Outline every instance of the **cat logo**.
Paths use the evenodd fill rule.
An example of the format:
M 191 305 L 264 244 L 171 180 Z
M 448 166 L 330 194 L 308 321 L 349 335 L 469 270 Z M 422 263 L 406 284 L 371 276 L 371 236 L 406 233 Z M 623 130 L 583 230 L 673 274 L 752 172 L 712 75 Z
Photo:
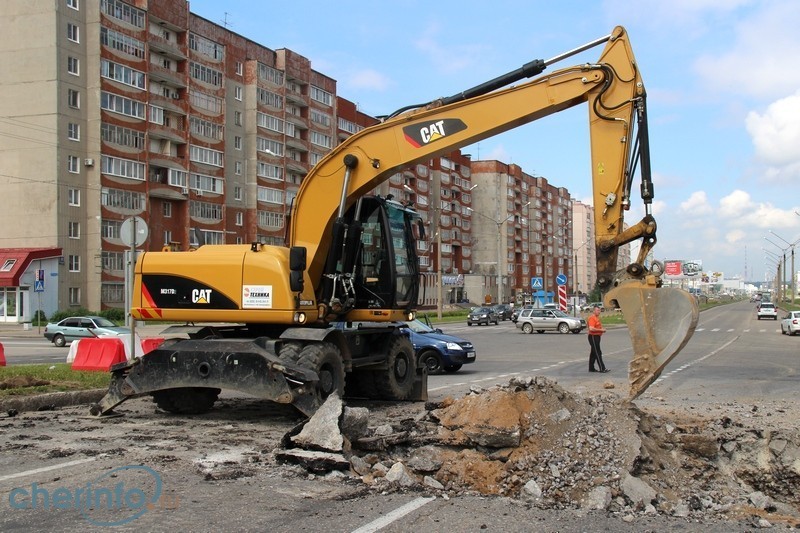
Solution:
M 191 295 L 192 293 L 192 303 L 199 304 L 209 304 L 211 299 L 211 289 L 193 289 Z
M 414 147 L 418 148 L 453 134 L 467 129 L 466 124 L 459 119 L 440 119 L 438 120 L 424 122 L 404 127 L 403 130 L 405 139 Z

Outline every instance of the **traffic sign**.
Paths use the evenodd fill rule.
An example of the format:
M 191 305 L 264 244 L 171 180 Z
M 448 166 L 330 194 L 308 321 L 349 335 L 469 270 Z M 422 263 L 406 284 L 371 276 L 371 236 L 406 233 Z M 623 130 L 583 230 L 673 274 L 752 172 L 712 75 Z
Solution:
M 558 298 L 559 308 L 563 311 L 567 311 L 567 293 L 565 285 L 558 285 Z
M 556 281 L 557 285 L 562 286 L 567 284 L 567 279 L 566 275 L 562 274 L 558 274 L 556 277 Z
M 44 292 L 44 280 L 35 280 L 34 287 L 34 292 Z
M 543 278 L 539 277 L 532 277 L 531 280 L 531 288 L 534 289 L 542 289 L 543 287 Z

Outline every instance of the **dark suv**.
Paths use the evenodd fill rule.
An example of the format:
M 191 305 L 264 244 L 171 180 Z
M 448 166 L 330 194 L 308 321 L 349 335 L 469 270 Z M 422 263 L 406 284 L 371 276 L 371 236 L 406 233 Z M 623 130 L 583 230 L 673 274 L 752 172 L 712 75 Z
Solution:
M 512 305 L 508 304 L 497 304 L 492 306 L 499 319 L 504 321 L 505 320 L 511 319 L 513 311 Z

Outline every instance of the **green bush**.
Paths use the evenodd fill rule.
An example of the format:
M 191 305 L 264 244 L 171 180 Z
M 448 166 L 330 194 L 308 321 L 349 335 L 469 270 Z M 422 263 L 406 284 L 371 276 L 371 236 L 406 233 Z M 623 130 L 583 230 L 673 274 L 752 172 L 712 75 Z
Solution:
M 124 310 L 117 308 L 108 309 L 98 312 L 81 307 L 72 309 L 56 311 L 50 318 L 50 322 L 58 322 L 65 318 L 75 316 L 100 316 L 119 324 L 123 324 L 125 321 L 126 315 Z
M 46 315 L 43 310 L 39 310 L 38 309 L 30 323 L 34 326 L 42 326 L 47 324 L 48 320 Z

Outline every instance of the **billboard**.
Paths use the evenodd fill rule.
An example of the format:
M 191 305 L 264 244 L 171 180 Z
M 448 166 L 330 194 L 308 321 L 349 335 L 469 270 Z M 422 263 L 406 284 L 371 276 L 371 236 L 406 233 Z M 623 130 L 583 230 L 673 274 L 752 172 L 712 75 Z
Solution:
M 664 263 L 664 277 L 668 279 L 685 279 L 702 275 L 702 260 L 666 260 Z

